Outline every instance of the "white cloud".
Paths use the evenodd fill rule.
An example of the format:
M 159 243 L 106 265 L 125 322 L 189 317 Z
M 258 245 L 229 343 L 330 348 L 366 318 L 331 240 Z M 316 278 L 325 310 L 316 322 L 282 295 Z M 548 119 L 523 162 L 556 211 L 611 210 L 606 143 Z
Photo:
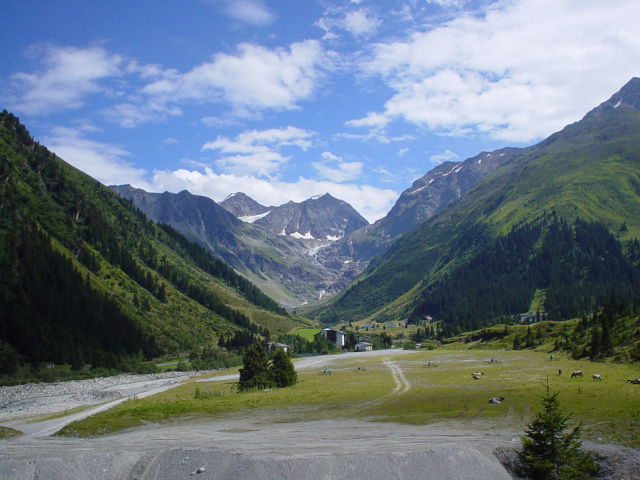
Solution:
M 152 100 L 145 103 L 134 103 L 130 102 L 117 104 L 103 111 L 103 115 L 109 120 L 117 123 L 124 128 L 133 128 L 141 123 L 152 122 L 159 122 L 163 121 L 170 116 L 182 116 L 182 110 L 175 106 L 169 106 L 162 102 Z
M 398 157 L 401 157 L 411 149 L 407 148 L 401 148 L 398 152 Z
M 342 23 L 342 27 L 356 37 L 368 37 L 374 34 L 381 22 L 365 10 L 358 10 L 346 14 Z
M 230 17 L 241 22 L 257 26 L 265 26 L 274 22 L 277 17 L 270 11 L 262 0 L 225 0 L 223 3 L 222 11 Z
M 434 163 L 439 164 L 448 161 L 456 162 L 460 160 L 459 156 L 447 148 L 445 152 L 439 154 L 435 154 L 430 157 L 430 161 Z
M 362 8 L 355 10 L 340 8 L 327 11 L 325 15 L 315 22 L 315 26 L 323 29 L 326 33 L 323 39 L 328 40 L 335 40 L 341 38 L 332 30 L 337 29 L 345 30 L 357 38 L 368 38 L 374 35 L 382 22 L 377 16 L 368 9 Z
M 79 130 L 63 127 L 58 127 L 53 130 L 51 136 L 45 137 L 44 142 L 48 148 L 61 158 L 106 185 L 129 183 L 137 187 L 147 189 L 151 186 L 142 178 L 148 173 L 144 170 L 134 167 L 124 159 L 130 156 L 129 152 L 117 145 L 99 142 L 85 138 Z
M 346 162 L 342 160 L 342 158 L 335 155 L 330 152 L 325 152 L 321 155 L 324 161 L 312 162 L 312 165 L 323 178 L 330 180 L 333 182 L 341 183 L 354 180 L 360 177 L 362 173 L 363 164 L 360 162 Z
M 316 134 L 313 132 L 289 126 L 283 129 L 254 130 L 241 133 L 234 140 L 220 136 L 215 140 L 204 144 L 201 149 L 219 151 L 223 156 L 215 162 L 224 172 L 242 175 L 254 175 L 270 177 L 278 173 L 289 158 L 282 155 L 279 150 L 285 147 L 296 147 L 306 151 L 311 145 L 310 139 Z
M 22 72 L 12 75 L 11 82 L 16 94 L 10 107 L 31 114 L 44 114 L 56 110 L 80 107 L 87 95 L 106 92 L 106 87 L 101 84 L 101 80 L 122 75 L 121 66 L 124 60 L 121 56 L 108 54 L 103 48 L 97 47 L 82 48 L 49 46 L 45 48 L 39 48 L 33 49 L 42 67 L 40 72 L 31 74 Z
M 155 171 L 153 178 L 153 191 L 165 191 L 178 192 L 185 189 L 195 194 L 208 196 L 218 202 L 235 192 L 243 192 L 264 206 L 280 205 L 289 201 L 301 202 L 313 196 L 328 193 L 351 204 L 355 209 L 369 221 L 373 222 L 386 214 L 398 198 L 398 193 L 389 189 L 382 189 L 366 185 L 340 184 L 327 181 L 318 181 L 300 177 L 297 182 L 268 181 L 250 175 L 218 174 L 207 168 L 204 173 L 182 169 L 172 171 Z
M 292 44 L 288 50 L 280 48 L 273 50 L 260 46 L 246 43 L 238 46 L 238 55 L 216 54 L 211 62 L 204 63 L 183 74 L 170 79 L 164 79 L 148 85 L 142 91 L 151 97 L 176 96 L 182 100 L 215 101 L 224 100 L 235 106 L 242 106 L 251 109 L 291 109 L 296 107 L 296 102 L 310 97 L 320 76 L 318 68 L 324 61 L 324 55 L 319 43 L 315 41 L 306 41 Z
M 480 135 L 502 140 L 528 142 L 545 136 L 578 119 L 590 109 L 607 98 L 637 73 L 640 62 L 640 30 L 636 27 L 640 14 L 640 3 L 635 0 L 622 0 L 606 3 L 596 0 L 508 0 L 488 8 L 484 16 L 460 16 L 439 26 L 413 33 L 406 41 L 396 41 L 374 45 L 374 56 L 361 66 L 365 73 L 382 78 L 395 92 L 384 105 L 384 109 L 348 123 L 348 125 L 378 129 L 393 121 L 402 120 L 448 135 Z M 459 2 L 438 2 L 453 5 Z
M 257 120 L 265 110 L 280 111 L 298 109 L 298 102 L 311 98 L 325 76 L 325 72 L 333 68 L 331 60 L 318 41 L 308 40 L 291 44 L 288 48 L 269 49 L 262 46 L 246 43 L 238 45 L 236 54 L 219 53 L 214 55 L 211 61 L 203 63 L 184 73 L 171 69 L 165 71 L 153 81 L 142 87 L 138 93 L 126 101 L 107 110 L 107 117 L 125 127 L 132 127 L 138 124 L 151 121 L 162 121 L 168 117 L 182 115 L 181 104 L 227 104 L 233 117 Z M 201 119 L 207 126 L 229 123 L 228 119 L 206 116 Z
M 427 3 L 439 4 L 440 6 L 445 7 L 455 7 L 460 8 L 467 4 L 469 0 L 426 0 Z

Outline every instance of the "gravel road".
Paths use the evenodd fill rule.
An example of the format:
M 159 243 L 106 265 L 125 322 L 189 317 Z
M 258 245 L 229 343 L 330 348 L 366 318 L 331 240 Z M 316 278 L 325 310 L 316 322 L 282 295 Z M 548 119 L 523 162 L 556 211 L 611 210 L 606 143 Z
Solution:
M 104 437 L 86 439 L 50 437 L 54 432 L 71 421 L 107 408 L 134 392 L 140 397 L 171 387 L 188 377 L 184 374 L 159 378 L 153 376 L 103 379 L 105 383 L 63 385 L 58 384 L 41 391 L 34 387 L 0 391 L 0 413 L 5 419 L 0 424 L 21 430 L 23 435 L 0 441 L 0 478 L 10 480 L 79 480 L 146 479 L 163 480 L 191 478 L 225 480 L 238 479 L 329 480 L 352 479 L 382 480 L 395 479 L 476 479 L 506 480 L 512 478 L 495 455 L 509 458 L 508 452 L 519 445 L 519 432 L 504 430 L 475 430 L 449 423 L 414 426 L 351 420 L 345 421 L 330 420 L 286 423 L 276 422 L 266 413 L 230 419 L 200 421 L 183 420 L 160 425 L 152 424 Z M 59 398 L 94 392 L 109 392 L 118 391 L 121 396 L 114 400 L 62 418 L 29 423 L 28 419 L 15 417 L 49 406 L 52 410 L 70 402 Z M 640 478 L 634 475 L 640 471 L 640 455 L 636 450 L 607 447 L 609 457 L 618 459 L 623 467 L 611 470 L 604 478 L 615 480 Z M 350 354 L 299 359 L 295 364 L 297 369 L 320 369 L 349 358 Z M 399 391 L 410 386 L 394 361 L 385 361 Z M 391 358 L 410 353 L 399 351 L 366 352 Z M 235 376 L 221 376 L 202 381 L 227 380 Z M 22 401 L 23 410 L 8 410 Z M 30 399 L 39 404 L 25 407 Z M 95 393 L 87 396 L 99 398 L 101 394 Z

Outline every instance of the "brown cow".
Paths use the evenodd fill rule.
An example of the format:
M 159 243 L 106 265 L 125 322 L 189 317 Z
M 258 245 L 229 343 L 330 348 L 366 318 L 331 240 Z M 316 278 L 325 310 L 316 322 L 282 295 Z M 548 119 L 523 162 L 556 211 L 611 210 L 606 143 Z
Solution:
M 581 371 L 573 371 L 571 375 L 571 378 L 578 377 L 583 377 L 583 372 Z

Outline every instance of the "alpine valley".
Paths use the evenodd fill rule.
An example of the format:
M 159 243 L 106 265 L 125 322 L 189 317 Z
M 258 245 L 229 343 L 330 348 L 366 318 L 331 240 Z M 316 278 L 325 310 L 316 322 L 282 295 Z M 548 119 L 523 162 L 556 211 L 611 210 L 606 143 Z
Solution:
M 575 318 L 598 309 L 614 297 L 630 299 L 640 294 L 640 162 L 640 79 L 634 78 L 612 97 L 578 121 L 534 146 L 485 152 L 461 162 L 444 162 L 419 179 L 402 194 L 387 216 L 371 225 L 348 204 L 328 194 L 279 206 L 263 206 L 239 192 L 219 203 L 190 193 L 150 193 L 127 185 L 107 187 L 72 167 L 32 139 L 18 119 L 5 111 L 0 118 L 0 345 L 34 361 L 72 362 L 79 357 L 100 365 L 114 356 L 143 353 L 146 358 L 214 343 L 223 335 L 240 345 L 314 324 L 340 325 L 357 321 L 436 322 L 445 336 L 491 324 L 504 317 L 531 311 L 555 320 Z M 312 321 L 284 310 L 293 307 Z

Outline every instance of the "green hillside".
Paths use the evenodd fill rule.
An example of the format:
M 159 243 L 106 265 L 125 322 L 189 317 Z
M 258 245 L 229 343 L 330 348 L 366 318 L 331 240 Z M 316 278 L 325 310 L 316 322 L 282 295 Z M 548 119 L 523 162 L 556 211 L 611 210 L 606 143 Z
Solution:
M 80 357 L 89 363 L 101 364 L 106 358 L 141 353 L 148 357 L 215 343 L 221 334 L 231 337 L 236 332 L 246 332 L 247 337 L 286 333 L 309 322 L 290 315 L 243 277 L 168 226 L 155 225 L 131 204 L 95 180 L 67 164 L 33 140 L 17 118 L 5 111 L 0 116 L 0 347 L 15 351 L 25 361 L 69 363 Z
M 576 220 L 589 223 L 596 222 L 604 227 L 625 252 L 640 232 L 640 111 L 637 107 L 640 94 L 640 79 L 633 79 L 614 97 L 580 121 L 565 128 L 489 174 L 458 201 L 404 236 L 385 254 L 375 259 L 361 277 L 327 308 L 316 314 L 325 323 L 353 321 L 365 318 L 381 320 L 410 317 L 416 306 L 420 307 L 438 282 L 460 275 L 459 270 L 468 268 L 475 258 L 513 230 L 537 222 L 542 230 L 535 243 L 530 246 L 529 255 L 537 255 L 553 220 L 574 227 Z M 513 309 L 532 303 L 537 292 L 548 287 L 549 279 L 534 282 L 534 290 L 524 284 L 530 281 L 525 277 L 513 277 L 510 283 L 514 290 L 530 290 Z M 570 292 L 572 286 L 590 281 L 589 265 L 573 262 L 572 268 L 584 268 L 583 275 L 562 280 Z M 639 294 L 636 274 L 630 289 Z M 606 292 L 615 285 L 605 282 L 599 285 Z M 584 243 L 585 252 L 596 247 Z M 421 309 L 420 314 L 432 314 L 429 309 Z M 464 303 L 470 300 L 461 297 L 459 301 Z M 529 268 L 536 268 L 532 261 Z

